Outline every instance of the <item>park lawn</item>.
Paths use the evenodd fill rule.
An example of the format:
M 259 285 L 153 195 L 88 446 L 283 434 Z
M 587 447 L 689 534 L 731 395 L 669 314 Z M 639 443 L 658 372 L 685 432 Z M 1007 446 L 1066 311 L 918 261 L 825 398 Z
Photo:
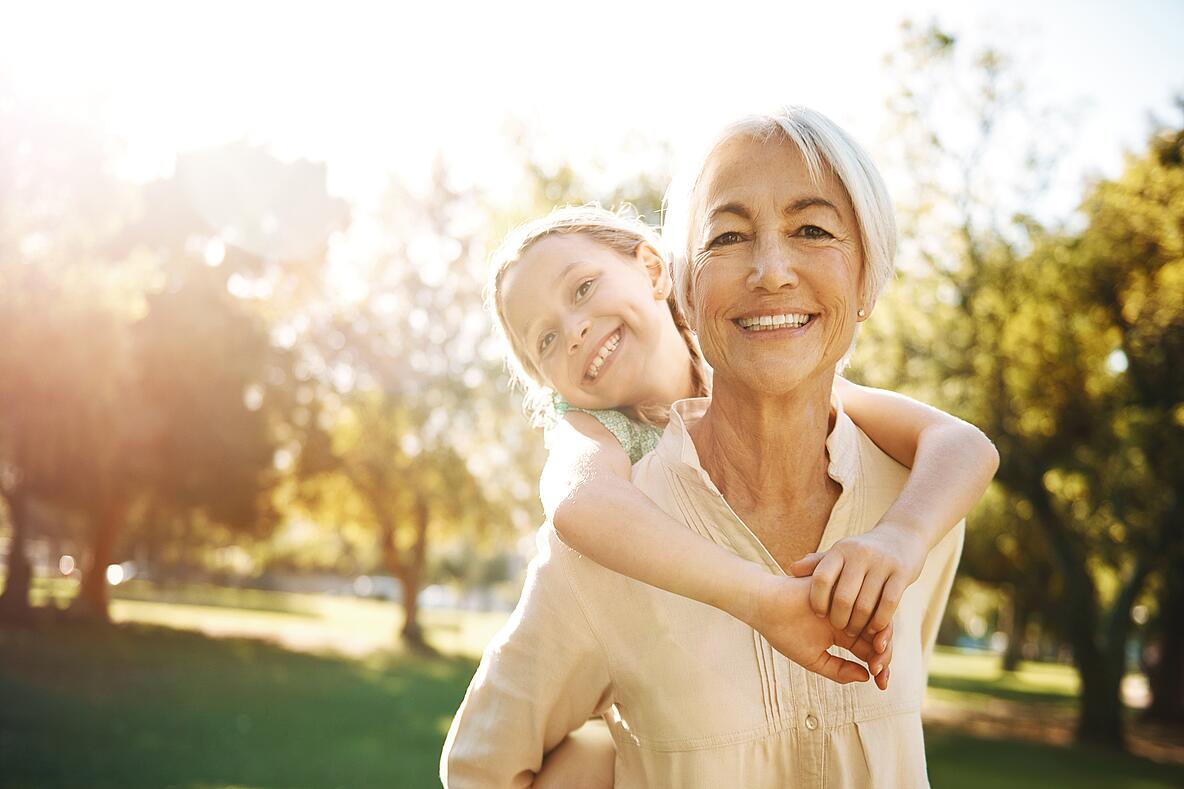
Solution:
M 930 664 L 929 697 L 969 704 L 974 702 L 976 696 L 999 698 L 1016 701 L 1047 703 L 1074 706 L 1079 687 L 1079 678 L 1073 667 L 1052 663 L 1021 662 L 1016 672 L 1002 673 L 999 656 L 988 652 L 937 647 Z
M 234 601 L 195 599 L 193 604 L 119 600 L 113 610 L 123 622 L 113 629 L 47 622 L 28 630 L 0 629 L 0 772 L 5 786 L 26 787 L 305 787 L 434 786 L 442 739 L 476 665 L 474 657 L 505 615 L 428 611 L 425 622 L 430 641 L 463 657 L 423 657 L 390 648 L 356 659 L 349 649 L 318 653 L 284 648 L 294 626 L 317 643 L 332 643 L 342 623 L 393 633 L 397 620 L 390 603 L 299 595 L 306 600 L 260 601 L 248 611 L 228 606 Z M 1171 787 L 1184 785 L 1184 767 L 1162 765 L 1136 757 L 1019 742 L 976 739 L 958 731 L 929 728 L 926 738 L 934 787 L 1044 786 Z M 932 665 L 935 691 L 974 704 L 998 692 L 1017 702 L 1072 701 L 1075 679 L 1067 667 L 1026 663 L 1016 677 L 1000 679 L 995 658 L 940 649 Z M 193 630 L 228 633 L 242 629 L 277 639 L 281 643 L 231 636 L 213 637 Z

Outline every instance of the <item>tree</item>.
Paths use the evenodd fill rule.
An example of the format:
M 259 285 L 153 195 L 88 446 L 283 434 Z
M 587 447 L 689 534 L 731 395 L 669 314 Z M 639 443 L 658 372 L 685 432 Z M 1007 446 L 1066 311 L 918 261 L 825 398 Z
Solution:
M 1105 502 L 1126 526 L 1137 525 L 1125 538 L 1140 543 L 1132 575 L 1142 572 L 1159 574 L 1159 661 L 1149 674 L 1154 693 L 1150 716 L 1165 721 L 1184 722 L 1184 636 L 1177 625 L 1184 614 L 1184 593 L 1178 571 L 1184 550 L 1184 344 L 1184 203 L 1184 128 L 1166 127 L 1153 134 L 1146 154 L 1129 157 L 1124 173 L 1117 180 L 1100 182 L 1084 202 L 1088 224 L 1080 240 L 1076 262 L 1086 279 L 1088 302 L 1095 305 L 1115 346 L 1108 360 L 1117 380 L 1113 419 L 1120 450 L 1108 456 L 1110 475 L 1117 480 Z
M 142 265 L 124 265 L 116 249 L 117 234 L 133 210 L 135 192 L 112 175 L 109 165 L 113 141 L 48 110 L 20 101 L 0 85 L 0 321 L 7 339 L 0 347 L 0 493 L 8 504 L 12 529 L 5 588 L 0 608 L 18 617 L 27 613 L 31 570 L 23 546 L 32 535 L 30 514 L 36 504 L 76 504 L 88 491 L 75 463 L 89 448 L 84 431 L 103 426 L 103 410 L 124 387 L 129 369 L 127 338 L 121 329 L 138 311 L 146 273 Z
M 513 415 L 514 404 L 507 390 L 481 301 L 484 219 L 473 197 L 454 188 L 442 163 L 437 162 L 431 182 L 419 195 L 393 182 L 373 226 L 379 229 L 377 246 L 360 253 L 351 271 L 327 285 L 338 290 L 326 311 L 311 317 L 298 346 L 317 408 L 316 418 L 306 420 L 294 473 L 302 493 L 298 499 L 316 520 L 363 525 L 372 533 L 386 569 L 400 580 L 405 617 L 401 637 L 416 649 L 424 645 L 416 604 L 433 541 L 442 533 L 476 536 L 490 523 L 495 530 L 522 524 L 531 508 L 532 489 L 525 482 L 526 457 L 535 457 L 538 445 L 524 421 Z
M 1179 219 L 1170 219 L 1172 187 L 1151 201 L 1150 213 L 1102 210 L 1111 194 L 1120 206 L 1127 187 L 1101 184 L 1086 203 L 1087 230 L 1082 234 L 1039 224 L 1028 210 L 1048 177 L 1040 149 L 1023 151 L 1008 163 L 1012 139 L 1048 139 L 1023 133 L 1033 122 L 1004 56 L 996 50 L 979 51 L 967 65 L 956 37 L 935 28 L 909 28 L 903 87 L 893 106 L 910 173 L 922 185 L 923 201 L 914 195 L 905 213 L 906 253 L 919 263 L 889 300 L 893 315 L 924 315 L 872 336 L 866 352 L 898 363 L 897 371 L 933 394 L 935 402 L 977 423 L 996 440 L 1002 458 L 997 480 L 1016 511 L 1036 532 L 1013 532 L 1014 538 L 1054 569 L 1046 593 L 1056 604 L 1057 616 L 1044 623 L 1068 638 L 1083 687 L 1078 739 L 1118 747 L 1123 745 L 1120 687 L 1132 605 L 1163 556 L 1166 523 L 1172 523 L 1172 496 L 1150 496 L 1148 450 L 1167 460 L 1158 440 L 1137 431 L 1149 412 L 1164 441 L 1173 439 L 1166 407 L 1139 389 L 1129 372 L 1115 364 L 1114 351 L 1145 328 L 1123 328 L 1147 303 L 1163 314 L 1151 283 L 1179 276 L 1164 260 L 1130 238 L 1153 217 L 1162 227 L 1179 228 Z M 1163 337 L 1174 317 L 1151 335 L 1170 350 L 1175 339 Z M 1180 392 L 1178 381 L 1158 370 L 1166 392 Z M 1094 238 L 1099 234 L 1117 241 L 1108 248 Z

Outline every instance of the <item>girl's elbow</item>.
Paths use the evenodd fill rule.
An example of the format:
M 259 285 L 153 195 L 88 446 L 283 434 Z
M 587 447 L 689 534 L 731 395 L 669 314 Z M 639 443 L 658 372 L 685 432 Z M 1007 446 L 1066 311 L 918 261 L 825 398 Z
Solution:
M 976 427 L 968 426 L 973 433 L 973 437 L 979 459 L 980 464 L 989 479 L 993 479 L 998 470 L 1000 463 L 1000 456 L 997 448 L 993 441 L 984 433 Z
M 568 496 L 559 501 L 549 514 L 549 518 L 557 534 L 564 543 L 577 551 L 581 542 L 582 532 L 580 525 L 582 521 L 578 514 L 578 504 L 572 497 Z
M 988 470 L 990 478 L 994 478 L 1000 466 L 1000 456 L 996 446 L 984 433 L 984 438 L 986 443 L 985 456 L 985 463 Z

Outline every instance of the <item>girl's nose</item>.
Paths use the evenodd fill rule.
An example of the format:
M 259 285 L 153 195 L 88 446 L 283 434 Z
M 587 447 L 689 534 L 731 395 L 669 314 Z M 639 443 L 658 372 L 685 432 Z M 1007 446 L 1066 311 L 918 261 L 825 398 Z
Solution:
M 568 334 L 569 339 L 568 343 L 569 349 L 569 354 L 577 351 L 582 345 L 585 340 L 590 329 L 590 321 L 583 319 L 577 319 L 573 323 Z

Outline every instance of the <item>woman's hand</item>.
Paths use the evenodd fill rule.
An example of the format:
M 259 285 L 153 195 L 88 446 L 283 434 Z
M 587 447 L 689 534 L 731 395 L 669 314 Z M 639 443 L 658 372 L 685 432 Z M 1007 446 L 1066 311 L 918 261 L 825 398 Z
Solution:
M 916 530 L 900 524 L 883 522 L 865 534 L 840 540 L 827 551 L 808 554 L 790 566 L 788 571 L 797 577 L 811 576 L 810 604 L 817 617 L 826 618 L 830 626 L 850 637 L 863 636 L 869 638 L 889 626 L 904 592 L 920 576 L 929 548 Z
M 758 592 L 753 621 L 749 622 L 774 648 L 808 670 L 841 684 L 867 680 L 871 674 L 882 691 L 886 689 L 889 675 L 888 666 L 892 657 L 891 628 L 885 628 L 873 638 L 861 635 L 851 637 L 841 628 L 834 628 L 829 620 L 817 617 L 810 605 L 811 584 L 810 580 L 769 574 Z M 867 666 L 831 654 L 826 650 L 836 645 L 849 650 Z

